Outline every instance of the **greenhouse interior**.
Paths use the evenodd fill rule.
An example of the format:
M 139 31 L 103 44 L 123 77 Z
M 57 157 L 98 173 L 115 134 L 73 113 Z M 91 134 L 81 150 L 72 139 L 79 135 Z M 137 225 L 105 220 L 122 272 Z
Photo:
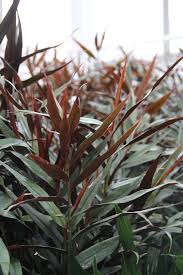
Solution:
M 0 0 L 0 275 L 183 275 L 183 65 L 183 1 L 179 0 L 45 0 Z

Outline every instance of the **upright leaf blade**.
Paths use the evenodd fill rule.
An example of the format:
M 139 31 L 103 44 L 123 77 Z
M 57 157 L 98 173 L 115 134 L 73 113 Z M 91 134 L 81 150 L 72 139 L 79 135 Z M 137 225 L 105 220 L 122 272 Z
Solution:
M 124 81 L 126 69 L 127 62 L 127 58 L 126 57 L 125 62 L 123 68 L 122 68 L 120 77 L 117 90 L 114 103 L 114 107 L 116 108 L 120 100 L 122 89 Z
M 75 186 L 80 182 L 84 180 L 85 178 L 89 176 L 98 169 L 98 168 L 104 161 L 112 156 L 120 146 L 123 142 L 125 142 L 127 138 L 131 135 L 138 125 L 139 123 L 139 121 L 135 123 L 127 132 L 123 134 L 119 140 L 109 148 L 107 152 L 100 156 L 100 155 L 92 161 L 89 164 L 79 176 L 80 177 L 76 178 L 73 184 L 73 186 Z
M 7 33 L 8 32 L 13 20 L 14 20 L 14 17 L 16 13 L 17 8 L 19 4 L 20 0 L 14 0 L 8 12 L 4 18 L 0 25 L 0 43 L 1 45 L 2 41 Z
M 148 83 L 152 75 L 152 72 L 154 68 L 156 60 L 156 56 L 155 56 L 150 64 L 148 69 L 143 79 L 136 92 L 137 99 L 139 100 L 143 97 L 145 92 L 148 85 Z
M 60 126 L 62 118 L 61 117 L 61 107 L 59 107 L 59 104 L 55 97 L 51 86 L 46 75 L 45 74 L 47 85 L 47 104 L 48 110 L 50 117 L 53 128 L 54 129 L 59 132 L 60 132 Z
M 13 258 L 11 261 L 10 268 L 10 275 L 22 275 L 23 273 L 22 274 L 22 269 L 20 261 L 17 259 Z
M 119 239 L 123 247 L 125 252 L 134 250 L 135 246 L 134 245 L 134 238 L 132 229 L 130 224 L 128 218 L 122 215 L 117 218 L 117 227 L 119 235 Z M 116 213 L 122 213 L 120 207 L 116 205 L 115 207 L 116 211 Z
M 98 270 L 97 265 L 96 257 L 94 257 L 93 266 L 93 275 L 102 275 L 102 273 Z
M 123 107 L 125 103 L 125 101 L 124 101 L 120 103 L 110 115 L 106 118 L 101 126 L 89 137 L 82 142 L 79 146 L 77 151 L 73 157 L 72 164 L 76 162 L 81 155 L 94 141 L 102 136 L 106 131 L 110 125 L 115 119 Z
M 2 275 L 7 275 L 9 274 L 10 264 L 10 258 L 9 253 L 6 246 L 5 245 L 1 237 L 0 240 L 0 266 L 2 273 Z
M 91 58 L 96 59 L 95 55 L 90 51 L 92 50 L 90 50 L 76 39 L 74 37 L 73 39 L 78 46 Z
M 72 255 L 71 255 L 69 260 L 68 267 L 67 265 L 68 270 L 67 274 L 70 275 L 87 275 L 87 271 L 86 273 L 83 268 L 81 266 L 76 258 Z
M 30 180 L 13 169 L 4 163 L 0 161 L 0 165 L 4 166 L 17 180 L 31 192 L 33 196 L 38 197 L 43 196 L 47 197 L 48 196 L 47 192 L 43 189 L 37 184 Z M 49 214 L 52 218 L 59 226 L 64 227 L 65 225 L 65 217 L 61 212 L 57 206 L 52 202 L 48 202 L 44 201 L 46 202 L 40 202 L 40 204 Z

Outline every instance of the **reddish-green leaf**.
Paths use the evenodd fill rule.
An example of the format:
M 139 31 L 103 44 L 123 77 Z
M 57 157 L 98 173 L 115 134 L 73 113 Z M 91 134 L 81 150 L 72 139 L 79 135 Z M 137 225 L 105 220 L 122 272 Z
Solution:
M 173 118 L 166 121 L 160 124 L 153 127 L 151 127 L 146 130 L 142 133 L 129 142 L 126 146 L 127 146 L 142 140 L 143 139 L 150 136 L 156 132 L 160 131 L 161 130 L 178 121 L 179 121 L 183 120 L 183 117 L 176 117 L 178 118 Z
M 129 221 L 128 218 L 122 215 L 121 214 L 118 218 L 117 216 L 117 227 L 119 235 L 119 239 L 123 247 L 124 251 L 125 252 L 134 250 L 135 246 L 134 245 L 134 238 L 132 229 Z M 117 214 L 122 213 L 121 209 L 116 205 L 115 208 Z
M 174 164 L 169 167 L 162 175 L 158 182 L 158 184 L 162 183 L 165 178 L 179 165 L 182 164 L 183 160 L 183 156 L 179 157 L 174 163 Z
M 154 67 L 155 66 L 156 56 L 155 56 L 150 64 L 148 69 L 143 79 L 136 92 L 137 99 L 139 100 L 143 97 L 148 85 L 150 78 L 151 78 Z
M 72 62 L 73 61 L 70 61 L 68 62 L 63 65 L 62 65 L 55 69 L 47 71 L 44 72 L 46 73 L 40 73 L 30 78 L 23 81 L 22 82 L 23 87 L 27 87 L 33 84 L 34 83 L 35 83 L 47 75 L 48 76 L 62 69 Z
M 37 50 L 34 52 L 22 57 L 21 59 L 21 63 L 30 58 L 37 55 L 37 54 L 46 52 L 47 51 L 51 49 L 52 49 L 56 48 L 62 44 L 61 42 L 60 44 L 53 46 L 44 48 Z
M 61 178 L 65 180 L 67 179 L 67 176 L 66 175 L 61 169 L 58 165 L 54 165 L 49 163 L 49 162 L 42 158 L 38 156 L 32 155 L 34 154 L 29 154 L 29 157 L 34 161 L 49 175 L 53 178 L 56 179 L 61 179 Z
M 125 100 L 121 102 L 111 114 L 107 117 L 99 128 L 89 137 L 82 142 L 78 148 L 78 149 L 74 156 L 73 155 L 72 164 L 76 162 L 81 155 L 94 141 L 102 136 L 107 130 L 110 125 L 115 119 L 121 110 L 124 106 L 126 102 L 126 100 Z
M 152 92 L 161 82 L 173 69 L 181 60 L 182 62 L 183 56 L 181 57 L 174 63 L 173 64 L 173 65 L 169 67 L 167 71 L 159 78 L 153 86 L 151 90 Z
M 160 156 L 158 156 L 158 158 L 153 161 L 151 165 L 150 165 L 143 178 L 137 191 L 150 188 L 152 187 L 152 181 L 155 173 L 158 166 L 159 160 L 160 160 Z M 150 193 L 148 193 L 134 201 L 133 206 L 134 209 L 137 210 L 141 210 L 144 204 Z
M 183 56 L 179 58 L 173 65 L 169 67 L 167 71 L 156 81 L 152 88 L 150 92 L 147 93 L 149 94 L 147 94 L 138 102 L 127 111 L 117 125 L 117 126 L 114 132 L 113 133 L 117 130 L 120 126 L 131 114 L 144 100 L 148 97 L 151 93 L 161 82 L 173 69 L 183 58 Z
M 20 110 L 21 110 L 24 108 L 18 103 L 17 102 L 14 98 L 8 91 L 9 90 L 3 89 L 1 86 L 0 89 L 5 97 L 6 97 L 8 101 L 12 103 L 14 106 Z
M 77 197 L 73 207 L 73 212 L 76 210 L 82 198 L 90 183 L 89 179 L 86 179 L 85 183 L 84 184 Z
M 127 132 L 123 134 L 121 138 L 109 148 L 107 152 L 106 152 L 101 156 L 99 156 L 95 159 L 89 164 L 75 181 L 74 180 L 73 187 L 74 187 L 79 183 L 85 179 L 86 178 L 90 176 L 93 172 L 97 171 L 97 170 L 102 163 L 107 159 L 113 155 L 122 143 L 126 141 L 127 139 L 133 132 L 137 127 L 139 123 L 139 121 L 137 121 L 130 129 L 129 128 Z
M 127 58 L 126 56 L 125 61 L 123 68 L 121 69 L 121 73 L 119 81 L 117 90 L 114 103 L 114 107 L 116 108 L 119 103 L 121 95 L 123 83 L 124 81 L 126 69 L 127 62 Z
M 81 111 L 80 110 L 80 102 L 78 97 L 77 97 L 74 103 L 70 113 L 69 115 L 68 122 L 69 120 L 70 130 L 70 135 L 72 135 L 77 128 L 80 120 Z
M 60 127 L 62 118 L 61 117 L 61 113 L 60 111 L 61 107 L 59 107 L 59 104 L 54 95 L 52 87 L 46 75 L 45 76 L 45 77 L 47 85 L 47 106 L 51 121 L 53 129 L 57 130 L 56 131 L 60 132 Z
M 92 51 L 87 48 L 77 40 L 74 38 L 72 39 L 76 42 L 77 46 L 78 44 L 80 48 L 91 58 L 96 59 L 95 55 L 91 52 Z
M 146 109 L 145 112 L 150 113 L 148 114 L 152 115 L 159 111 L 164 104 L 165 104 L 172 92 L 170 92 L 166 94 L 162 96 L 162 97 L 155 101 L 149 104 Z

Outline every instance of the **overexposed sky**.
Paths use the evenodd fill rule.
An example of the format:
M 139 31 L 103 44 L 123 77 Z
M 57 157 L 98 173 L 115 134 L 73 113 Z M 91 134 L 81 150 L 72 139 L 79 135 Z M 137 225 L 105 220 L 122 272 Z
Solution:
M 45 0 L 20 0 L 19 8 L 18 9 L 21 21 L 23 34 L 24 49 L 29 47 L 33 48 L 37 44 L 41 47 L 45 47 L 55 45 L 64 41 L 67 43 L 69 37 L 71 32 L 71 20 L 70 9 L 70 0 L 51 0 L 53 1 Z M 3 12 L 4 16 L 10 6 L 13 0 L 3 0 Z
M 163 52 L 163 45 L 161 41 L 163 34 L 163 0 L 72 0 L 20 0 L 19 11 L 22 24 L 24 43 L 24 48 L 32 47 L 38 44 L 41 46 L 50 46 L 65 41 L 64 46 L 59 49 L 67 50 L 71 51 L 73 47 L 70 36 L 73 31 L 78 28 L 74 36 L 91 49 L 94 45 L 94 37 L 97 32 L 102 33 L 105 29 L 106 35 L 104 46 L 106 53 L 112 53 L 117 46 L 122 45 L 127 51 L 133 50 L 139 57 L 151 58 L 154 54 Z M 183 37 L 183 18 L 182 14 L 183 6 L 183 0 L 169 0 L 170 4 L 170 26 L 171 36 Z M 178 39 L 171 42 L 171 50 L 176 51 L 182 47 L 183 39 Z M 2 0 L 3 4 L 3 13 L 4 15 L 13 0 Z

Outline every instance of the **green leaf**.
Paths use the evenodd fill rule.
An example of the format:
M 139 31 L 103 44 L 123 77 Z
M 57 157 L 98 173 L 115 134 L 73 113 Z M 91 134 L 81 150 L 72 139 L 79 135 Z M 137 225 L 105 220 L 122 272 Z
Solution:
M 80 123 L 85 124 L 91 124 L 99 126 L 103 125 L 101 124 L 103 123 L 99 120 L 92 118 L 84 116 L 82 117 L 80 117 Z
M 24 274 L 22 272 L 22 268 L 19 260 L 14 258 L 12 258 L 10 266 L 10 275 L 20 275 Z
M 10 262 L 10 258 L 9 253 L 6 246 L 5 245 L 1 237 L 0 239 L 0 264 L 2 275 L 7 275 L 9 274 Z
M 15 138 L 16 136 L 12 130 L 8 127 L 4 121 L 0 118 L 0 129 L 4 136 L 8 138 Z
M 177 268 L 181 273 L 182 275 L 183 271 L 183 257 L 181 254 L 180 256 L 176 256 L 175 259 L 175 263 Z
M 140 190 L 136 192 L 133 193 L 133 194 L 126 196 L 122 198 L 116 199 L 116 200 L 105 203 L 103 203 L 103 205 L 108 204 L 112 204 L 110 203 L 117 204 L 125 204 L 129 202 L 131 202 L 140 197 L 151 192 L 169 185 L 169 183 L 165 183 L 148 189 Z
M 78 262 L 76 258 L 72 255 L 68 258 L 70 258 L 69 261 L 69 263 L 67 267 L 68 269 L 68 273 L 66 274 L 71 275 L 87 275 L 87 273 L 86 273 Z
M 93 266 L 93 275 L 102 275 L 102 273 L 98 270 L 97 266 L 96 257 L 94 257 Z
M 38 185 L 32 181 L 16 171 L 4 163 L 0 161 L 0 165 L 4 166 L 17 180 L 31 192 L 34 197 L 38 197 L 43 196 L 48 197 L 48 196 L 47 192 Z M 60 212 L 59 208 L 52 202 L 40 202 L 40 204 L 49 214 L 55 222 L 59 225 L 63 227 L 65 226 L 65 219 L 64 215 Z
M 115 119 L 121 110 L 124 105 L 124 102 L 121 102 L 110 115 L 106 118 L 102 124 L 91 136 L 86 139 L 79 145 L 78 149 L 73 157 L 72 164 L 74 164 L 83 153 L 92 143 L 103 135 L 106 131 L 110 125 Z
M 158 184 L 162 176 L 167 169 L 173 164 L 174 164 L 174 163 L 180 154 L 183 150 L 183 147 L 181 146 L 179 147 L 172 153 L 168 159 L 168 160 L 165 161 L 157 171 L 154 176 L 153 181 L 153 186 L 159 185 Z
M 17 123 L 19 125 L 19 129 L 20 131 L 23 135 L 26 141 L 27 140 L 31 140 L 32 138 L 32 134 L 29 127 L 27 119 L 24 114 L 20 112 L 16 112 L 18 109 L 15 107 L 14 107 L 16 113 Z
M 97 219 L 104 216 L 109 212 L 113 210 L 114 206 L 111 202 L 112 201 L 123 198 L 124 197 L 130 194 L 133 190 L 137 188 L 138 184 L 141 182 L 142 176 L 138 177 L 130 178 L 129 179 L 121 181 L 116 182 L 111 184 L 111 187 L 109 191 L 107 196 L 101 201 L 101 204 L 105 203 L 104 208 L 101 206 L 97 208 L 92 210 L 90 214 L 94 219 Z M 105 204 L 106 203 L 108 203 L 109 204 Z
M 0 216 L 13 219 L 17 219 L 16 216 L 11 213 L 9 213 L 5 210 L 1 210 L 0 208 Z
M 116 248 L 118 244 L 119 240 L 119 237 L 117 236 L 110 238 L 94 245 L 83 251 L 76 257 L 78 261 L 84 269 L 86 269 L 92 266 L 94 257 L 96 257 L 96 262 L 98 263 L 102 261 L 107 257 L 111 255 Z
M 134 245 L 134 238 L 132 229 L 129 221 L 128 218 L 122 215 L 117 218 L 117 227 L 119 235 L 119 239 L 124 249 L 124 251 L 127 251 L 134 250 L 135 246 Z M 122 213 L 121 209 L 116 205 L 115 207 L 116 211 L 116 213 Z
M 41 168 L 40 166 L 30 159 L 17 152 L 12 152 L 12 154 L 13 154 L 21 160 L 34 174 L 45 181 L 52 187 L 54 187 L 53 179 L 42 169 Z
M 108 170 L 108 164 L 103 171 L 92 184 L 92 185 L 88 187 L 81 199 L 75 212 L 76 216 L 74 214 L 72 222 L 74 228 L 79 222 L 80 222 L 84 215 L 84 211 L 91 205 L 94 199 L 98 192 L 98 190 L 100 186 L 100 184 L 103 178 L 105 178 L 106 175 Z M 79 215 L 76 214 L 80 213 L 79 214 Z
M 121 275 L 141 275 L 141 274 L 140 270 L 138 266 L 136 253 L 134 253 L 132 252 L 131 254 L 124 257 L 121 271 Z
M 2 138 L 4 139 L 0 139 L 0 150 L 1 150 L 14 146 L 19 146 L 28 148 L 29 147 L 28 144 L 23 141 L 19 139 L 13 138 Z
M 9 206 L 10 206 L 13 201 L 5 192 L 0 191 L 0 210 L 4 210 L 5 209 Z
M 122 144 L 126 141 L 129 136 L 133 133 L 137 126 L 138 126 L 139 122 L 137 122 L 126 132 L 121 136 L 119 140 L 112 145 L 103 155 L 96 157 L 96 159 L 92 160 L 89 164 L 75 180 L 73 184 L 74 187 L 77 187 L 75 186 L 86 178 L 90 176 L 93 172 L 95 172 L 104 161 L 112 156 L 120 146 Z
M 32 207 L 28 205 L 23 205 L 22 207 L 27 213 L 35 224 L 41 229 L 43 233 L 49 237 L 49 238 L 53 240 L 56 246 L 61 246 L 62 240 L 62 236 L 56 231 L 51 222 L 51 218 L 47 215 L 45 215 L 41 213 Z

